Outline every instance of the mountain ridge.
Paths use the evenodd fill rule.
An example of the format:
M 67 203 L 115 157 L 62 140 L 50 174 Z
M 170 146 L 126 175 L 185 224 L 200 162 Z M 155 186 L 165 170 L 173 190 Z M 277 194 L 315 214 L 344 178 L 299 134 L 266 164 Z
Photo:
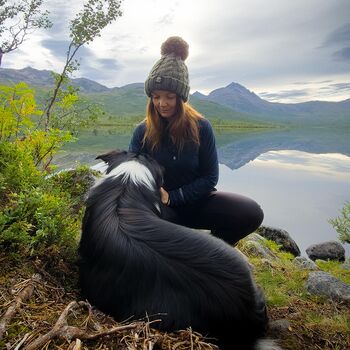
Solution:
M 312 124 L 324 124 L 341 123 L 346 125 L 350 125 L 350 98 L 339 102 L 323 101 L 309 101 L 298 103 L 285 103 L 271 102 L 263 99 L 242 85 L 236 82 L 232 82 L 224 87 L 220 87 L 211 91 L 207 96 L 197 91 L 191 94 L 191 103 L 197 107 L 206 106 L 210 113 L 215 113 L 215 110 L 221 110 L 218 114 L 222 115 L 224 119 L 231 119 L 239 116 L 242 118 L 254 119 L 263 122 L 272 122 Z M 112 103 L 114 93 L 118 98 L 120 103 L 124 103 L 120 98 L 124 96 L 131 96 L 135 99 L 130 105 L 130 112 L 133 105 L 137 112 L 144 111 L 144 107 L 138 104 L 144 104 L 146 97 L 144 92 L 143 83 L 138 82 L 129 84 L 119 87 L 114 87 L 110 88 L 95 81 L 85 78 L 77 78 L 70 81 L 72 85 L 78 87 L 81 92 L 92 98 L 96 95 L 100 99 L 110 99 L 109 105 Z M 23 81 L 36 87 L 50 87 L 53 83 L 53 78 L 50 70 L 38 70 L 31 67 L 26 67 L 21 69 L 0 68 L 0 83 L 16 83 Z

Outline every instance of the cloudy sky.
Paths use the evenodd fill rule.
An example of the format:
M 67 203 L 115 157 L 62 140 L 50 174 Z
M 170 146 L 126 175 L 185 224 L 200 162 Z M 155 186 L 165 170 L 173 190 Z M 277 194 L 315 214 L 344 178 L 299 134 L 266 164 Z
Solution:
M 186 62 L 189 69 L 192 93 L 197 90 L 206 94 L 216 88 L 225 86 L 236 81 L 266 100 L 278 102 L 300 102 L 308 100 L 322 100 L 339 101 L 350 97 L 350 0 L 147 0 L 123 0 L 122 5 L 123 16 L 102 31 L 102 36 L 80 51 L 81 67 L 75 77 L 83 76 L 110 87 L 121 86 L 131 83 L 144 81 L 154 63 L 160 56 L 160 45 L 168 36 L 181 35 L 190 45 L 190 54 Z M 83 0 L 44 0 L 54 26 L 50 31 L 37 31 L 16 51 L 4 56 L 2 68 L 22 68 L 29 66 L 38 69 L 48 69 L 58 71 L 62 67 L 69 40 L 68 26 L 75 13 L 81 8 Z

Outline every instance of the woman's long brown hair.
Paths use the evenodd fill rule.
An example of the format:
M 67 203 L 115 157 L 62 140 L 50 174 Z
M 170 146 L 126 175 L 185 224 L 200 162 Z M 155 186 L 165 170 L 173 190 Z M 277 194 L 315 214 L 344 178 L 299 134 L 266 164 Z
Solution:
M 183 102 L 181 98 L 177 97 L 176 111 L 176 115 L 168 119 L 168 123 L 164 123 L 161 117 L 157 111 L 150 97 L 146 109 L 146 118 L 145 116 L 146 130 L 143 140 L 143 144 L 147 144 L 151 151 L 157 149 L 160 145 L 162 137 L 165 133 L 167 133 L 180 152 L 182 150 L 186 142 L 192 142 L 198 145 L 200 144 L 199 135 L 198 121 L 204 117 L 188 103 Z

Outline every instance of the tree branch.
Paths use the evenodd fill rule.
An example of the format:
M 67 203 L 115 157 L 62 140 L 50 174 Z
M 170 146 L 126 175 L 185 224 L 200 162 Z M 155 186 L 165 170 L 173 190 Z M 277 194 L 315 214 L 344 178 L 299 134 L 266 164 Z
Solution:
M 77 338 L 80 339 L 92 340 L 100 337 L 113 334 L 121 331 L 138 328 L 139 324 L 137 323 L 133 323 L 126 325 L 111 328 L 103 331 L 97 332 L 90 332 L 86 330 L 83 330 L 77 327 L 71 326 L 68 325 L 67 318 L 70 312 L 81 307 L 86 307 L 90 312 L 91 308 L 90 303 L 84 302 L 80 302 L 74 301 L 68 304 L 68 305 L 61 314 L 53 328 L 47 333 L 41 336 L 25 347 L 24 350 L 34 350 L 39 348 L 46 344 L 47 342 L 56 338 L 67 339 L 69 340 Z

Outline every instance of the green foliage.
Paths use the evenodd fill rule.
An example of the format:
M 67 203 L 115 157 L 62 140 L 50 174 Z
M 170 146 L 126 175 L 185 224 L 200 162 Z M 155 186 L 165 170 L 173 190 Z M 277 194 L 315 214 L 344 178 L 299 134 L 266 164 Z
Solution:
M 37 109 L 33 91 L 28 88 L 26 84 L 21 83 L 11 87 L 0 87 L 0 162 L 0 247 L 11 254 L 16 253 L 22 257 L 31 256 L 45 256 L 49 249 L 51 255 L 57 254 L 63 257 L 71 256 L 75 250 L 81 219 L 81 203 L 78 208 L 78 198 L 82 197 L 81 193 L 87 187 L 76 185 L 75 191 L 70 191 L 67 184 L 63 185 L 48 178 L 49 164 L 54 154 L 67 142 L 73 139 L 69 132 L 55 128 L 46 131 L 35 128 L 35 120 L 41 117 L 42 111 Z
M 28 35 L 38 28 L 42 28 L 46 29 L 51 27 L 53 25 L 48 18 L 48 12 L 40 9 L 44 0 L 18 0 L 16 1 L 0 0 L 0 47 L 3 53 L 7 53 L 15 50 L 20 46 Z
M 63 68 L 62 73 L 55 76 L 55 85 L 44 112 L 45 120 L 44 130 L 46 131 L 54 125 L 53 116 L 53 109 L 59 99 L 59 95 L 62 94 L 62 87 L 68 80 L 70 74 L 79 69 L 80 63 L 74 58 L 81 46 L 91 43 L 96 37 L 100 36 L 101 31 L 110 23 L 122 15 L 120 8 L 121 0 L 88 0 L 84 6 L 83 10 L 76 15 L 74 20 L 71 21 L 70 28 L 70 35 L 71 39 L 66 56 L 66 61 Z M 73 88 L 68 88 L 68 95 L 70 98 L 74 98 L 74 93 Z M 76 116 L 74 113 L 70 118 Z M 65 100 L 62 98 L 61 102 Z
M 38 109 L 33 91 L 23 82 L 14 86 L 0 86 L 0 248 L 11 254 L 18 253 L 21 257 L 36 256 L 44 257 L 50 251 L 50 259 L 54 258 L 54 252 L 62 258 L 74 255 L 80 226 L 85 192 L 93 180 L 86 169 L 80 169 L 73 173 L 60 174 L 56 176 L 47 177 L 51 161 L 55 153 L 66 143 L 73 140 L 72 133 L 96 120 L 99 111 L 94 106 L 81 104 L 76 89 L 69 85 L 68 76 L 79 68 L 79 62 L 73 59 L 80 47 L 93 41 L 95 37 L 100 36 L 101 30 L 121 15 L 120 8 L 121 0 L 87 0 L 83 10 L 76 15 L 70 26 L 71 43 L 68 48 L 65 65 L 61 74 L 54 74 L 55 85 L 42 110 Z M 3 52 L 9 52 L 17 48 L 31 29 L 38 28 L 47 28 L 52 24 L 48 21 L 47 12 L 40 11 L 43 0 L 21 0 L 16 3 L 8 4 L 7 0 L 0 0 L 0 35 L 5 34 L 7 29 L 11 39 L 3 39 L 0 47 Z
M 94 40 L 94 38 L 100 36 L 100 31 L 114 20 L 122 15 L 120 8 L 121 0 L 89 0 L 84 6 L 83 10 L 76 15 L 75 19 L 71 21 L 70 30 L 70 35 L 73 45 L 76 46 L 88 43 Z
M 11 192 L 20 192 L 25 189 L 37 186 L 42 182 L 42 177 L 41 172 L 37 169 L 33 160 L 32 154 L 27 152 L 24 148 L 19 145 L 20 141 L 12 143 L 8 142 L 0 142 L 0 204 L 6 201 L 6 199 Z
M 14 86 L 0 86 L 0 141 L 7 141 L 12 140 L 17 137 L 25 135 L 27 130 L 33 127 L 33 123 L 32 118 L 41 114 L 41 112 L 36 109 L 36 104 L 33 91 L 29 89 L 25 83 L 20 83 Z
M 80 221 L 78 216 L 73 214 L 69 204 L 70 200 L 69 194 L 55 189 L 50 189 L 44 187 L 39 188 L 29 188 L 19 193 L 12 193 L 6 206 L 0 214 L 0 245 L 6 250 L 19 252 L 22 256 L 29 255 L 37 255 L 41 256 L 45 255 L 48 248 L 52 249 L 54 247 L 63 254 L 76 248 L 75 244 L 79 230 Z
M 75 212 L 78 213 L 82 208 L 86 198 L 86 195 L 89 189 L 93 184 L 95 180 L 95 177 L 98 177 L 100 173 L 99 172 L 90 170 L 87 166 L 79 166 L 73 170 L 63 171 L 58 173 L 54 175 L 48 179 L 48 186 L 55 187 L 59 187 L 63 191 L 70 193 L 71 197 L 70 203 Z
M 340 214 L 337 218 L 329 220 L 329 221 L 333 226 L 338 233 L 339 235 L 339 239 L 343 242 L 350 243 L 350 202 L 346 202 Z
M 59 129 L 68 131 L 72 134 L 78 134 L 79 131 L 96 123 L 98 117 L 104 113 L 98 104 L 92 102 L 88 103 L 78 95 L 78 89 L 70 85 L 68 77 L 65 77 L 62 89 L 58 89 L 55 104 L 51 107 L 50 128 Z M 56 82 L 60 75 L 52 72 Z M 51 95 L 48 100 L 52 99 Z
M 0 86 L 0 143 L 9 142 L 13 144 L 11 147 L 15 147 L 19 153 L 21 158 L 26 158 L 26 153 L 31 154 L 35 167 L 46 169 L 49 165 L 55 152 L 66 143 L 73 140 L 72 133 L 63 129 L 55 128 L 45 131 L 37 129 L 35 121 L 42 116 L 42 111 L 37 109 L 34 93 L 25 83 L 20 83 L 13 86 Z M 2 145 L 4 151 L 9 152 L 8 146 Z M 9 168 L 14 162 L 7 162 Z

